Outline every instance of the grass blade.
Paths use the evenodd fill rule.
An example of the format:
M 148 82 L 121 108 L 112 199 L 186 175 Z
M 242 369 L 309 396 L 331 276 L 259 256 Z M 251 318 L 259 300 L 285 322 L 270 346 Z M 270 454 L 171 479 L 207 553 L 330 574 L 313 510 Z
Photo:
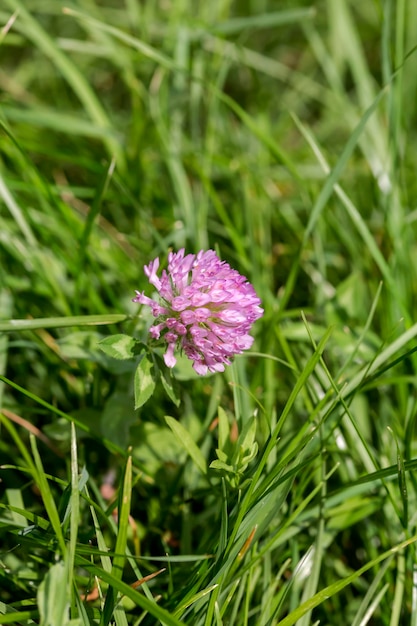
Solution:
M 183 427 L 181 423 L 169 416 L 165 416 L 165 421 L 179 442 L 183 446 L 185 451 L 190 455 L 196 465 L 203 474 L 207 474 L 207 464 L 204 457 L 187 430 Z
M 302 604 L 290 614 L 286 617 L 278 622 L 276 626 L 291 626 L 297 622 L 302 616 L 316 607 L 329 598 L 338 593 L 348 585 L 352 583 L 366 572 L 402 550 L 417 541 L 417 536 L 414 536 L 383 553 L 350 575 L 325 588 L 320 591 L 307 601 Z

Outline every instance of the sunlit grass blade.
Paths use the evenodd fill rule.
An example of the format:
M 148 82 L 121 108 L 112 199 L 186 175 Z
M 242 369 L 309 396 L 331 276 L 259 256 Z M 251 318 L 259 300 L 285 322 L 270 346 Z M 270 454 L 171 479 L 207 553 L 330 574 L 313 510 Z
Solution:
M 183 447 L 203 474 L 207 474 L 207 464 L 205 458 L 187 430 L 179 422 L 173 418 L 165 415 L 165 421 Z
M 116 132 L 110 127 L 103 127 L 90 121 L 81 119 L 75 115 L 62 112 L 58 113 L 53 109 L 49 109 L 46 107 L 33 108 L 28 110 L 6 106 L 1 109 L 5 117 L 11 125 L 14 122 L 20 122 L 37 126 L 43 129 L 47 129 L 51 132 L 66 133 L 70 131 L 72 135 L 99 139 L 103 141 L 114 141 L 118 138 Z
M 130 506 L 132 491 L 132 461 L 131 456 L 128 456 L 125 469 L 122 491 L 119 498 L 119 506 L 117 510 L 118 522 L 118 529 L 115 548 L 115 555 L 112 562 L 111 576 L 117 580 L 121 580 L 123 575 L 124 566 L 126 561 L 126 556 L 127 536 L 129 525 Z M 100 624 L 106 626 L 110 621 L 114 612 L 118 626 L 122 626 L 124 621 L 123 616 L 123 611 L 119 611 L 116 606 L 117 600 L 117 592 L 111 584 L 108 590 Z
M 267 462 L 269 455 L 276 444 L 283 425 L 289 414 L 298 395 L 306 384 L 315 367 L 319 361 L 326 344 L 333 330 L 329 328 L 318 345 L 316 350 L 313 355 L 307 363 L 303 371 L 298 379 L 273 431 L 258 464 L 250 487 L 247 492 L 239 509 L 239 513 L 233 530 L 232 537 L 236 537 L 246 512 L 247 508 L 253 505 L 252 499 L 253 493 L 262 474 L 262 471 Z
M 169 612 L 154 602 L 151 601 L 138 591 L 132 587 L 117 578 L 110 573 L 103 570 L 87 560 L 79 558 L 79 564 L 87 570 L 113 587 L 115 591 L 130 598 L 136 605 L 147 611 L 151 615 L 158 619 L 166 626 L 184 626 L 185 623 L 176 618 Z
M 416 609 L 417 599 L 417 568 L 414 564 L 412 571 L 412 616 L 410 622 L 410 626 L 415 626 L 417 623 L 417 613 Z
M 175 615 L 181 615 L 186 608 L 193 605 L 213 592 L 219 585 L 215 584 L 201 591 L 194 595 L 185 603 L 176 609 Z
M 4 334 L 0 336 L 0 375 L 5 375 L 7 366 L 8 356 L 8 349 L 9 339 L 8 335 Z M 12 299 L 9 293 L 4 290 L 0 290 L 0 309 L 5 317 L 10 317 L 12 314 Z M 0 410 L 3 406 L 3 401 L 4 385 L 0 385 Z
M 65 419 L 70 422 L 72 422 L 83 431 L 93 434 L 88 426 L 79 420 L 69 415 L 25 389 L 12 381 L 1 375 L 0 376 L 0 380 L 24 395 L 30 398 L 43 407 L 48 409 L 54 414 Z M 109 441 L 108 442 L 109 448 L 124 454 L 124 451 L 118 446 Z
M 393 597 L 392 608 L 390 619 L 390 626 L 400 626 L 401 622 L 401 617 L 405 594 L 406 557 L 406 551 L 396 554 L 397 564 L 395 584 L 395 592 Z
M 417 541 L 417 536 L 414 536 L 383 553 L 350 575 L 336 582 L 321 590 L 310 599 L 302 604 L 288 615 L 277 623 L 277 626 L 291 626 L 297 622 L 304 614 L 318 606 L 329 598 L 338 593 L 348 585 L 349 585 L 367 571 L 391 557 L 395 554 Z
M 13 218 L 18 225 L 27 243 L 31 246 L 36 246 L 36 240 L 31 227 L 26 218 L 23 212 L 17 203 L 0 173 L 0 195 L 2 198 L 4 203 L 9 210 Z
M 334 184 L 334 190 L 341 200 L 358 231 L 362 237 L 368 249 L 371 253 L 382 274 L 392 290 L 395 292 L 395 282 L 390 268 L 377 245 L 360 213 L 351 201 L 339 184 Z M 296 123 L 314 151 L 325 173 L 328 175 L 330 174 L 330 168 L 321 152 L 319 147 L 311 134 L 296 118 Z M 373 105 L 372 110 L 375 108 L 384 92 L 382 92 Z M 310 231 L 314 223 L 311 223 Z
M 47 513 L 61 552 L 62 557 L 65 557 L 67 553 L 67 548 L 62 529 L 61 522 L 55 500 L 45 475 L 41 459 L 37 446 L 35 437 L 30 434 L 30 441 L 36 472 L 34 476 L 35 483 L 39 489 Z
M 217 24 L 213 30 L 216 34 L 228 35 L 248 29 L 272 28 L 278 26 L 286 25 L 293 22 L 298 22 L 314 18 L 316 13 L 315 8 L 300 8 L 300 9 L 263 13 L 248 17 L 236 17 L 227 21 Z
M 387 591 L 387 584 L 382 587 L 377 594 L 377 590 L 380 585 L 387 570 L 391 563 L 392 559 L 387 559 L 385 563 L 381 565 L 365 596 L 357 612 L 354 620 L 351 626 L 361 626 L 367 623 L 370 617 L 379 604 L 383 596 Z
M 5 332 L 29 330 L 60 328 L 79 326 L 85 326 L 108 325 L 114 324 L 125 321 L 129 319 L 127 315 L 121 314 L 110 314 L 106 315 L 97 315 L 75 316 L 48 318 L 28 319 L 0 320 L 0 332 Z
M 23 528 L 27 526 L 28 524 L 27 518 L 24 514 L 25 509 L 24 507 L 23 498 L 20 490 L 16 489 L 7 489 L 6 492 L 7 502 L 8 500 L 7 508 L 12 514 L 14 524 Z M 19 513 L 16 511 L 22 511 Z
M 90 25 L 92 25 L 97 29 L 110 34 L 127 45 L 135 49 L 144 55 L 167 69 L 175 69 L 175 65 L 173 61 L 157 50 L 153 48 L 146 43 L 138 39 L 127 34 L 121 30 L 104 22 L 98 20 L 90 16 L 66 7 L 64 13 Z
M 90 509 L 97 538 L 97 541 L 100 552 L 100 560 L 102 567 L 109 573 L 111 573 L 112 565 L 111 557 L 114 553 L 107 544 L 105 534 L 100 525 L 95 508 L 90 504 Z M 136 576 L 137 580 L 143 580 L 144 576 L 137 563 L 137 555 L 134 556 L 127 545 L 126 552 L 128 556 L 129 564 Z M 102 510 L 106 508 L 105 504 L 94 481 L 90 478 L 90 484 Z M 153 596 L 145 580 L 141 585 L 141 589 L 150 601 L 154 601 Z M 117 537 L 118 531 L 117 524 L 111 515 L 107 520 L 112 530 L 114 536 Z M 170 560 L 170 557 L 160 557 L 155 559 L 157 563 L 159 561 L 165 562 Z M 78 553 L 82 555 L 84 552 L 79 548 Z M 153 556 L 148 560 L 154 560 Z M 146 557 L 141 557 L 146 561 Z
M 70 508 L 70 520 L 68 550 L 67 554 L 66 565 L 68 572 L 68 586 L 71 591 L 74 586 L 74 577 L 75 559 L 77 543 L 78 531 L 81 522 L 80 503 L 79 481 L 78 458 L 78 451 L 75 425 L 71 422 L 71 485 Z M 71 607 L 73 615 L 75 613 L 74 600 Z
M 4 604 L 5 603 L 0 602 L 0 607 L 2 606 L 1 610 L 0 619 L 0 624 L 10 624 L 15 625 L 26 621 L 29 625 L 38 623 L 34 621 L 39 617 L 39 612 L 36 610 L 16 611 Z
M 6 4 L 13 10 L 18 12 L 18 18 L 14 27 L 19 29 L 39 47 L 43 52 L 57 67 L 80 100 L 91 119 L 99 125 L 105 128 L 110 126 L 110 122 L 106 113 L 87 81 L 75 64 L 70 61 L 69 57 L 60 50 L 53 39 L 42 27 L 40 23 L 32 16 L 19 0 L 5 0 Z M 123 171 L 125 159 L 119 143 L 113 139 L 105 139 L 105 145 L 107 146 L 110 156 L 116 155 L 118 165 Z
M 70 605 L 69 591 L 68 568 L 62 560 L 52 566 L 39 586 L 37 595 L 39 610 L 41 618 L 41 623 L 48 624 L 67 624 Z
M 374 376 L 380 368 L 386 366 L 390 359 L 410 342 L 417 334 L 417 324 L 415 324 L 405 331 L 395 340 L 379 353 L 375 358 L 372 363 L 366 366 L 345 385 L 342 390 L 341 393 L 344 398 L 348 397 L 363 382 L 366 377 Z
M 77 314 L 80 309 L 80 301 L 82 293 L 82 286 L 85 279 L 85 267 L 88 257 L 88 245 L 91 235 L 95 219 L 97 218 L 109 184 L 111 180 L 116 163 L 113 158 L 99 183 L 99 185 L 86 219 L 80 243 L 77 265 L 75 270 L 76 278 L 75 311 Z
M 330 197 L 335 190 L 337 182 L 338 182 L 368 122 L 374 113 L 382 99 L 386 94 L 387 89 L 383 88 L 365 112 L 358 124 L 352 133 L 334 167 L 326 172 L 328 174 L 324 184 L 311 210 L 309 220 L 303 234 L 303 248 L 310 237 L 315 225 L 326 205 Z M 286 290 L 281 303 L 282 308 L 284 308 L 294 288 L 296 278 L 299 268 L 297 263 L 295 263 L 286 285 Z M 378 259 L 383 258 L 378 253 Z M 376 246 L 372 245 L 375 251 Z

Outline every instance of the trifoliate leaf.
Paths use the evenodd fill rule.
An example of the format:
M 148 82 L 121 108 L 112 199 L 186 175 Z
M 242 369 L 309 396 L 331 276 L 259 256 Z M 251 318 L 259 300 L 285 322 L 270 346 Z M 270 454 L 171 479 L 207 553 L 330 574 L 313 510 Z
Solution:
M 138 355 L 141 349 L 140 342 L 134 338 L 124 334 L 117 334 L 105 338 L 98 343 L 98 347 L 106 354 L 116 359 L 120 359 L 120 360 L 133 358 Z
M 153 366 L 153 362 L 145 355 L 141 360 L 136 370 L 134 380 L 135 408 L 136 409 L 140 408 L 153 394 L 155 387 L 155 381 L 152 372 Z

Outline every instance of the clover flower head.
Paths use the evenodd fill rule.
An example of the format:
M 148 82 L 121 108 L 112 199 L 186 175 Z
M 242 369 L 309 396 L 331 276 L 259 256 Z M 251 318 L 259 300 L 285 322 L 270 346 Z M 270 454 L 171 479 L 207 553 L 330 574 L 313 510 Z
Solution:
M 251 347 L 253 339 L 249 334 L 252 324 L 263 315 L 263 309 L 251 283 L 225 262 L 220 260 L 213 250 L 201 251 L 196 255 L 186 254 L 183 248 L 176 253 L 171 252 L 168 256 L 168 267 L 158 278 L 159 257 L 143 268 L 149 281 L 158 291 L 160 298 L 158 303 L 137 290 L 134 301 L 151 307 L 152 313 L 156 320 L 149 330 L 152 339 L 162 339 L 167 345 L 164 361 L 168 367 L 174 367 L 176 360 L 174 354 L 177 349 L 181 349 L 192 362 L 194 370 L 202 376 L 209 372 L 224 372 L 224 366 L 230 364 L 234 356 Z

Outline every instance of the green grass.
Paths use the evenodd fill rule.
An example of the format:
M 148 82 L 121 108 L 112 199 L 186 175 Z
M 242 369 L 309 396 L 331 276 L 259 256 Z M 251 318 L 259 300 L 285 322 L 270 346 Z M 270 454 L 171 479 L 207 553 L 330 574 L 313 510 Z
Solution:
M 228 1 L 50 0 L 2 0 L 0 10 L 0 134 L 0 624 L 254 626 L 352 625 L 417 626 L 416 548 L 417 544 L 417 375 L 417 181 L 414 162 L 417 149 L 417 5 L 411 0 Z M 149 314 L 131 301 L 136 289 L 151 292 L 142 265 L 183 246 L 190 252 L 212 248 L 253 283 L 266 312 L 254 327 L 255 345 L 223 373 L 199 378 L 182 358 L 170 376 L 138 353 L 151 322 Z

